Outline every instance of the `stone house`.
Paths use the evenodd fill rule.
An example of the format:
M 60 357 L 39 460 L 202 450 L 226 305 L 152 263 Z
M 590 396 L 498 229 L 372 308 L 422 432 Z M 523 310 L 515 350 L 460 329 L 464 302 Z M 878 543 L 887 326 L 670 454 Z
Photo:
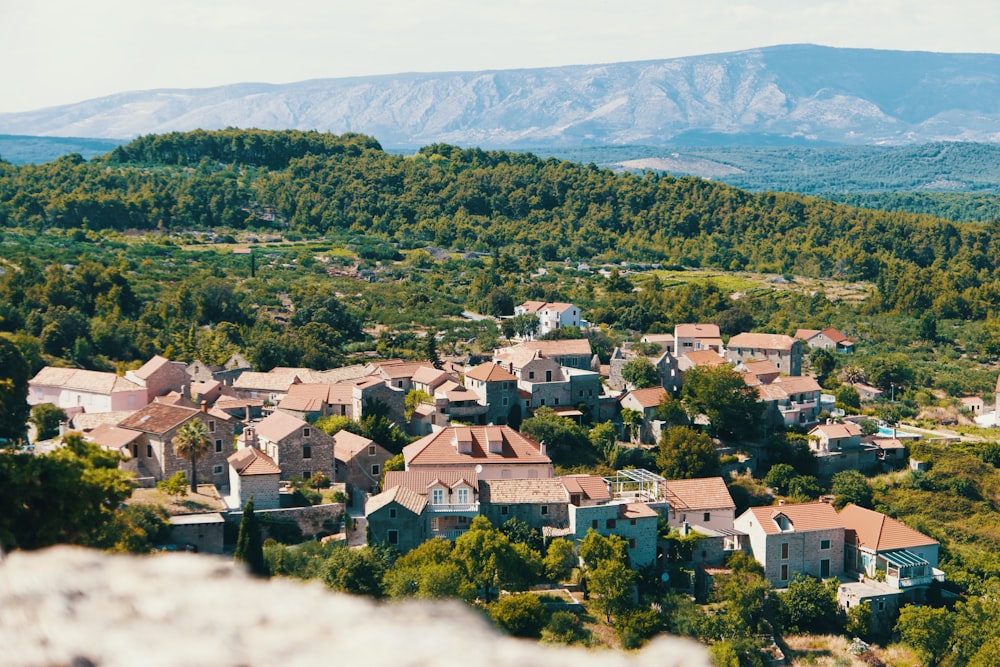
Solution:
M 335 468 L 333 478 L 337 483 L 345 483 L 350 493 L 376 493 L 386 462 L 394 456 L 386 449 L 372 440 L 345 430 L 341 430 L 332 436 Z
M 802 342 L 787 335 L 760 333 L 742 333 L 730 338 L 726 348 L 726 359 L 735 364 L 754 360 L 759 361 L 764 360 L 771 361 L 782 374 L 793 376 L 801 376 L 802 358 Z
M 270 404 L 275 404 L 288 393 L 291 386 L 302 382 L 296 369 L 273 369 L 268 372 L 262 372 L 246 371 L 233 381 L 232 387 L 238 397 L 261 399 Z
M 254 447 L 245 447 L 228 456 L 230 491 L 229 495 L 236 506 L 242 508 L 250 498 L 253 498 L 255 509 L 276 509 L 280 507 L 279 479 L 282 471 L 267 454 Z
M 761 384 L 756 386 L 760 402 L 766 403 L 767 415 L 771 423 L 805 426 L 816 423 L 822 407 L 821 402 L 822 389 L 814 378 L 806 376 L 781 376 L 770 382 Z
M 187 365 L 181 362 L 172 362 L 162 356 L 156 355 L 137 370 L 126 372 L 125 378 L 146 389 L 147 395 L 147 403 L 152 402 L 155 397 L 174 391 L 186 396 L 190 380 L 186 371 Z
M 564 529 L 569 527 L 569 491 L 559 478 L 544 479 L 498 480 L 479 480 L 480 513 L 489 519 L 493 525 L 500 526 L 514 517 L 543 533 L 552 528 Z
M 673 337 L 674 341 L 673 355 L 678 358 L 687 353 L 711 350 L 721 356 L 723 351 L 723 343 L 718 325 L 712 324 L 686 323 L 675 325 Z
M 579 328 L 581 321 L 580 310 L 576 305 L 565 303 L 556 303 L 533 301 L 527 301 L 515 307 L 515 315 L 531 314 L 536 316 L 539 321 L 538 335 L 542 336 L 561 327 L 575 326 Z
M 559 477 L 569 494 L 569 503 L 579 507 L 608 503 L 613 498 L 607 481 L 602 476 L 582 474 L 573 474 Z
M 753 556 L 764 568 L 766 578 L 773 588 L 786 588 L 794 574 L 801 573 L 824 579 L 843 575 L 844 569 L 844 527 L 835 509 L 828 503 L 815 502 L 750 508 L 734 520 L 734 529 L 748 535 Z
M 299 477 L 308 478 L 320 471 L 332 479 L 334 475 L 333 438 L 305 421 L 285 413 L 276 411 L 261 421 L 245 428 L 237 441 L 239 447 L 256 447 L 266 453 L 281 470 L 283 478 Z
M 669 526 L 683 531 L 686 526 L 702 527 L 713 531 L 732 531 L 735 518 L 736 506 L 722 477 L 669 480 L 663 481 L 664 499 L 670 504 L 667 518 Z
M 47 366 L 39 371 L 29 382 L 27 401 L 31 406 L 49 403 L 65 410 L 77 408 L 90 413 L 112 412 L 142 409 L 148 402 L 146 387 L 113 373 Z
M 801 340 L 812 349 L 826 349 L 842 353 L 852 353 L 854 349 L 854 343 L 848 339 L 845 335 L 836 329 L 832 328 L 828 328 L 821 330 L 799 329 L 795 333 L 794 338 Z
M 518 371 L 525 362 L 537 356 L 552 360 L 562 366 L 586 370 L 593 370 L 594 355 L 588 339 L 574 339 L 527 341 L 514 346 L 494 350 L 494 362 L 500 365 L 517 376 L 522 377 Z
M 186 423 L 194 419 L 204 421 L 209 439 L 208 453 L 197 461 L 198 483 L 212 483 L 223 487 L 228 482 L 227 457 L 233 450 L 234 429 L 236 420 L 224 412 L 208 409 L 206 405 L 199 409 L 163 403 L 151 403 L 120 422 L 117 427 L 142 433 L 143 437 L 130 443 L 137 470 L 141 476 L 149 476 L 160 482 L 181 470 L 190 477 L 191 464 L 189 460 L 179 458 L 174 451 L 173 439 L 179 429 Z
M 190 545 L 196 553 L 215 554 L 222 554 L 224 550 L 224 532 L 225 520 L 220 512 L 211 512 L 183 515 L 176 515 L 169 518 L 171 540 L 176 545 Z
M 569 524 L 571 537 L 579 543 L 591 529 L 604 536 L 615 535 L 624 538 L 628 547 L 627 552 L 632 568 L 641 568 L 651 565 L 655 562 L 657 550 L 658 526 L 658 512 L 646 503 L 611 502 L 606 504 L 579 506 L 569 504 Z
M 817 425 L 809 431 L 810 441 L 810 448 L 817 459 L 820 477 L 827 478 L 843 470 L 867 471 L 876 468 L 878 463 L 878 449 L 872 445 L 861 442 L 862 428 L 851 421 L 843 423 L 829 423 Z
M 487 362 L 469 370 L 464 374 L 463 381 L 464 387 L 476 393 L 480 404 L 486 406 L 486 411 L 483 416 L 486 424 L 504 425 L 510 423 L 515 411 L 518 420 L 522 417 L 518 395 L 518 378 L 494 362 Z
M 664 334 L 670 337 L 671 347 L 662 351 L 658 354 L 647 357 L 656 370 L 662 386 L 672 392 L 676 392 L 680 387 L 680 372 L 676 358 L 671 354 L 673 339 L 672 335 Z M 622 371 L 626 364 L 640 355 L 633 351 L 632 344 L 626 342 L 621 346 L 614 349 L 610 358 L 608 368 L 608 385 L 613 389 L 620 390 L 626 388 L 627 384 L 622 375 Z
M 644 419 L 640 425 L 638 435 L 638 441 L 642 443 L 654 443 L 658 438 L 660 429 L 654 429 L 655 412 L 661 401 L 670 394 L 661 386 L 648 388 L 633 390 L 622 396 L 619 400 L 622 409 L 630 409 L 641 413 Z
M 365 505 L 365 513 L 369 543 L 384 543 L 404 554 L 417 547 L 429 538 L 428 525 L 424 513 L 428 498 L 404 486 L 396 485 L 368 499 Z
M 479 480 L 475 473 L 470 474 L 463 472 L 438 473 L 417 471 L 392 471 L 386 473 L 383 482 L 384 488 L 404 487 L 426 499 L 420 520 L 426 524 L 425 532 L 428 539 L 435 538 L 454 540 L 469 529 L 473 518 L 480 513 L 479 488 Z

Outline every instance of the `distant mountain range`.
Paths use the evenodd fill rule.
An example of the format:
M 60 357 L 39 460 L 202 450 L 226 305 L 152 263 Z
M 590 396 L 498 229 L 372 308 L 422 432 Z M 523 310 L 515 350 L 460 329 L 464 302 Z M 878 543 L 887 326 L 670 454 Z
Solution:
M 532 146 L 711 145 L 901 145 L 937 141 L 1000 142 L 1000 55 L 908 52 L 787 45 L 736 52 L 655 61 L 496 71 L 409 74 L 317 80 L 281 85 L 247 83 L 204 89 L 138 91 L 29 112 L 0 114 L 0 134 L 126 139 L 143 134 L 230 127 L 290 128 L 371 134 L 387 147 L 408 147 L 440 142 L 488 148 L 519 148 Z

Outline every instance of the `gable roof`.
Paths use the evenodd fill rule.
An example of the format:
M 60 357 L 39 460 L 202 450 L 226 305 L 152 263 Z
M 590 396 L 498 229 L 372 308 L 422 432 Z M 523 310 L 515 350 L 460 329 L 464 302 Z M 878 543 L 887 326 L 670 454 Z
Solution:
M 281 473 L 279 466 L 265 453 L 254 447 L 243 447 L 226 458 L 229 464 L 240 476 L 259 475 L 276 475 Z
M 233 382 L 233 387 L 239 389 L 287 392 L 290 386 L 302 382 L 295 370 L 289 369 L 282 371 L 273 368 L 270 372 L 243 371 Z
M 146 391 L 142 386 L 114 373 L 86 370 L 80 369 L 45 366 L 29 381 L 29 385 L 42 385 L 109 395 L 113 393 L 129 391 Z
M 855 505 L 850 504 L 842 509 L 839 516 L 848 533 L 846 538 L 859 546 L 876 551 L 884 551 L 939 544 L 937 541 L 884 514 Z
M 97 426 L 84 436 L 88 440 L 108 449 L 118 450 L 122 447 L 127 445 L 142 437 L 142 432 L 133 429 L 123 428 L 108 423 L 104 423 Z
M 583 338 L 579 339 L 544 340 L 528 341 L 521 344 L 525 349 L 536 350 L 546 357 L 551 358 L 563 356 L 590 356 L 592 351 L 589 339 Z
M 272 442 L 279 442 L 304 427 L 309 427 L 308 423 L 290 414 L 280 411 L 276 411 L 255 425 L 254 426 L 258 435 Z
M 365 450 L 371 445 L 375 445 L 380 448 L 384 449 L 372 440 L 363 436 L 355 434 L 346 430 L 340 430 L 332 436 L 334 449 L 334 455 L 338 460 L 347 461 L 354 457 L 359 452 Z
M 836 344 L 847 345 L 853 345 L 842 332 L 834 328 L 824 328 L 821 333 L 828 337 L 833 342 Z
M 710 367 L 730 363 L 716 352 L 711 350 L 699 350 L 685 353 L 680 356 L 687 358 L 687 360 L 695 366 Z
M 519 308 L 526 314 L 534 314 L 538 312 L 542 307 L 546 305 L 546 302 L 528 300 L 521 304 L 520 304 Z
M 146 380 L 153 376 L 158 371 L 172 363 L 167 359 L 159 355 L 155 355 L 139 368 L 133 372 L 134 376 L 142 380 Z
M 517 381 L 516 377 L 494 362 L 486 362 L 468 371 L 464 376 L 478 381 L 487 382 L 510 381 Z
M 407 468 L 413 465 L 447 465 L 485 463 L 500 463 L 551 464 L 551 460 L 547 455 L 542 453 L 540 445 L 508 426 L 489 426 L 459 427 L 451 426 L 425 436 L 419 440 L 404 447 L 403 452 Z M 468 454 L 459 452 L 454 442 L 460 431 L 471 438 L 471 450 Z M 487 434 L 498 434 L 502 441 L 501 453 L 489 452 Z
M 741 333 L 730 338 L 727 349 L 738 348 L 763 349 L 766 350 L 791 350 L 798 341 L 796 339 L 786 335 L 765 333 Z
M 599 503 L 609 501 L 612 497 L 607 483 L 602 477 L 595 475 L 577 474 L 579 475 L 565 475 L 558 478 L 562 483 L 570 494 L 580 494 L 588 499 Z
M 161 435 L 187 421 L 201 412 L 197 409 L 163 403 L 152 403 L 137 411 L 122 421 L 118 425 L 124 428 Z
M 392 503 L 396 503 L 416 515 L 420 515 L 427 504 L 426 496 L 418 494 L 408 488 L 400 486 L 395 486 L 368 499 L 365 505 L 365 514 L 369 515 Z
M 822 333 L 821 330 L 807 329 L 797 329 L 793 337 L 804 341 L 808 341 L 812 338 Z
M 731 509 L 735 510 L 736 506 L 722 477 L 717 477 L 671 480 L 664 481 L 665 495 L 672 509 L 691 511 L 718 509 Z
M 467 471 L 447 472 L 403 471 L 386 471 L 383 480 L 383 487 L 390 488 L 397 486 L 407 488 L 420 495 L 426 495 L 431 486 L 438 483 L 450 489 L 461 483 L 468 485 L 478 492 L 479 488 L 479 482 L 477 473 Z
M 645 409 L 657 407 L 661 401 L 667 394 L 666 388 L 660 386 L 633 390 L 621 398 L 622 402 L 626 398 L 630 397 Z
M 480 480 L 480 501 L 497 504 L 556 504 L 569 502 L 569 493 L 560 479 L 556 478 L 538 478 L 534 479 L 502 479 Z
M 829 438 L 842 438 L 859 436 L 863 433 L 861 427 L 851 422 L 843 422 L 845 423 L 821 424 L 814 427 L 809 431 L 809 435 L 818 434 Z
M 778 534 L 782 532 L 774 520 L 780 515 L 784 515 L 790 522 L 795 532 L 843 528 L 843 524 L 838 514 L 831 504 L 820 502 L 789 504 L 761 507 L 753 507 L 747 510 L 757 521 L 764 533 L 769 534 Z
M 709 323 L 683 323 L 675 325 L 675 338 L 691 338 L 702 339 L 706 338 L 719 339 L 721 335 L 718 325 Z

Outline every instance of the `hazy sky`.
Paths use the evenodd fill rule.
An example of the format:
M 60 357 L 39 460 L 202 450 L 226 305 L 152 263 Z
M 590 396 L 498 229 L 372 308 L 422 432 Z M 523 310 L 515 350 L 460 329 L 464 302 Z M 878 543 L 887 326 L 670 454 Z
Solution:
M 134 90 L 170 87 L 203 87 L 248 81 L 282 83 L 317 78 L 423 71 L 499 69 L 660 59 L 792 43 L 909 50 L 996 53 L 1000 45 L 995 33 L 1000 22 L 1000 3 L 992 0 L 590 0 L 86 0 L 0 0 L 0 112 L 28 110 Z

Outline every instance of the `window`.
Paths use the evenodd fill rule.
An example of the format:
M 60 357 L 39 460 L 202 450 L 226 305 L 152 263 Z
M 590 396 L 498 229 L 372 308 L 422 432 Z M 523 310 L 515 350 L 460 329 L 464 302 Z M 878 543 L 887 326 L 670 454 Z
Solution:
M 222 439 L 216 439 L 215 442 L 215 452 L 220 454 L 223 450 L 223 443 Z
M 311 446 L 305 444 L 302 448 L 302 459 L 311 459 Z
M 547 505 L 542 505 L 540 508 L 540 514 L 544 516 L 548 514 L 549 509 Z
M 822 550 L 826 550 L 830 549 L 831 545 L 831 541 L 829 539 L 825 539 L 820 541 L 820 549 Z
M 789 543 L 781 543 L 781 559 L 789 559 Z
M 606 522 L 606 529 L 614 529 L 616 526 L 616 520 L 614 519 L 607 519 Z
M 788 581 L 788 564 L 782 564 L 780 570 L 780 581 Z
M 133 458 L 137 458 L 138 456 L 138 447 L 135 443 L 132 446 L 132 454 Z
M 397 509 L 395 508 L 390 508 L 389 513 L 389 518 L 396 518 L 397 516 Z
M 457 491 L 457 503 L 462 505 L 466 505 L 470 503 L 469 496 L 469 488 L 459 488 Z
M 596 519 L 592 521 L 592 528 L 596 530 L 597 528 L 598 530 L 598 519 L 597 521 Z
M 376 448 L 373 444 L 368 447 L 368 456 L 374 456 L 376 453 Z
M 705 512 L 703 515 L 703 521 L 707 522 L 711 520 L 711 516 L 710 512 Z
M 552 380 L 552 371 L 547 369 L 546 374 L 546 382 L 551 382 Z
M 540 401 L 540 405 L 543 406 L 545 406 L 545 400 L 547 399 L 542 398 Z
M 303 430 L 303 437 L 310 437 L 311 433 L 311 431 L 309 427 L 304 427 Z
M 435 488 L 432 492 L 432 504 L 438 505 L 443 503 L 443 498 L 444 494 L 443 489 L 439 488 Z
M 378 464 L 372 464 L 371 467 L 371 476 L 376 477 L 380 475 L 380 465 Z
M 636 524 L 636 519 L 632 518 L 634 519 L 630 519 L 630 524 L 631 526 L 635 526 Z
M 208 425 L 208 429 L 210 433 L 214 433 L 216 429 L 216 422 L 213 420 L 209 420 Z
M 152 445 L 148 444 L 147 445 L 146 452 L 146 456 L 150 458 L 154 457 L 153 456 L 153 450 Z
M 392 529 L 387 531 L 387 540 L 390 545 L 398 545 L 398 530 Z
M 303 479 L 307 480 L 311 478 L 312 474 L 311 470 L 302 470 L 302 475 Z
M 881 612 L 885 610 L 885 601 L 881 598 L 878 602 L 878 612 L 879 610 Z
M 554 398 L 554 405 L 559 405 L 559 398 L 557 397 L 558 398 Z
M 635 538 L 630 538 L 629 541 L 629 548 L 631 549 L 635 549 L 636 547 L 636 542 Z
M 501 506 L 500 510 L 501 514 L 505 516 L 509 514 L 509 506 L 505 505 Z
M 534 379 L 534 373 L 533 371 L 529 371 L 529 380 L 532 379 Z
M 504 396 L 502 399 L 502 404 L 503 406 L 507 406 L 508 404 L 508 397 Z
M 214 475 L 218 475 L 223 473 L 223 467 L 220 463 L 220 465 L 214 465 L 212 469 L 212 474 Z

